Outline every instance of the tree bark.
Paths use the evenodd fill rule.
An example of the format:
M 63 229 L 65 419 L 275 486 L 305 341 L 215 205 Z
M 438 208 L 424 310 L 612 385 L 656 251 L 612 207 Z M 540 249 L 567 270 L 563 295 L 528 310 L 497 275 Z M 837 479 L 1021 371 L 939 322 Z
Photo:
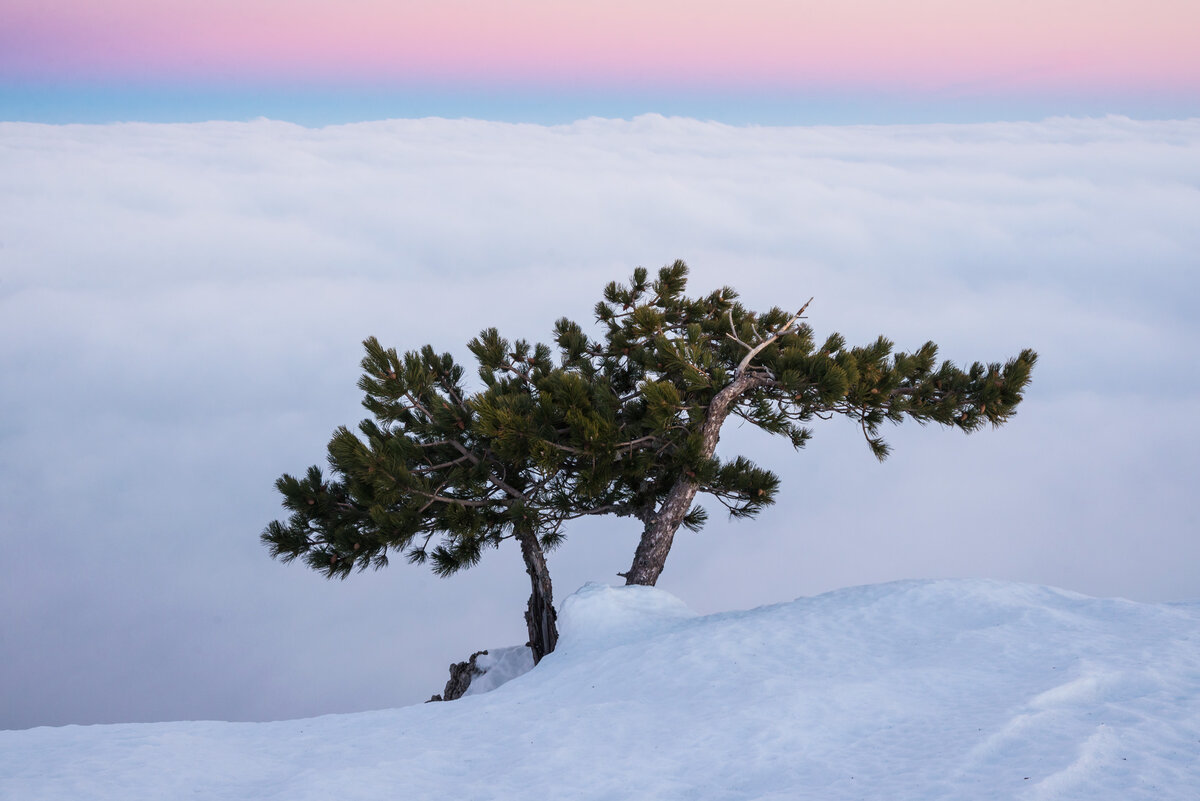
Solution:
M 682 473 L 671 488 L 659 509 L 648 520 L 636 550 L 632 566 L 625 576 L 627 585 L 655 585 L 663 569 L 676 532 L 687 515 L 699 488 L 698 482 Z M 721 428 L 738 399 L 747 392 L 763 383 L 763 378 L 748 370 L 743 370 L 733 381 L 716 394 L 710 403 L 701 430 L 702 439 L 701 454 L 704 459 L 712 458 L 719 440 Z
M 516 534 L 531 583 L 531 594 L 525 615 L 529 637 L 528 647 L 530 647 L 535 665 L 556 647 L 558 636 L 551 581 L 543 550 L 535 532 L 518 528 Z
M 486 649 L 472 654 L 467 661 L 451 664 L 449 668 L 450 677 L 442 694 L 435 694 L 425 703 L 456 700 L 465 694 L 474 678 L 485 672 L 476 665 L 479 656 L 489 654 Z

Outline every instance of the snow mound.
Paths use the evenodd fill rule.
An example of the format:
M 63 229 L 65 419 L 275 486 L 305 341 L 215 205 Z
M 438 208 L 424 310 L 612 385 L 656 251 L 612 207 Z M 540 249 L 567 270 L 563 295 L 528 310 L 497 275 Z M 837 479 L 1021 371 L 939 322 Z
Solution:
M 562 602 L 558 620 L 560 631 L 559 650 L 571 650 L 581 648 L 607 648 L 623 642 L 640 639 L 668 630 L 679 621 L 694 618 L 698 616 L 678 598 L 660 589 L 643 586 L 612 586 L 589 582 Z
M 440 799 L 800 799 L 977 800 L 981 799 L 1193 800 L 1200 777 L 1200 604 L 1141 604 L 1091 598 L 1050 588 L 985 581 L 910 581 L 854 588 L 754 610 L 699 617 L 660 589 L 587 586 L 562 604 L 563 646 L 533 669 L 493 690 L 444 704 L 264 724 L 180 723 L 50 728 L 0 732 L 0 798 L 37 799 Z
M 634 586 L 617 587 L 589 582 L 563 601 L 558 618 L 560 637 L 557 648 L 559 653 L 608 647 L 662 631 L 676 621 L 694 618 L 696 614 L 675 596 L 652 587 Z M 476 659 L 476 666 L 485 672 L 473 679 L 464 696 L 487 693 L 534 668 L 532 653 L 526 645 L 490 650 Z

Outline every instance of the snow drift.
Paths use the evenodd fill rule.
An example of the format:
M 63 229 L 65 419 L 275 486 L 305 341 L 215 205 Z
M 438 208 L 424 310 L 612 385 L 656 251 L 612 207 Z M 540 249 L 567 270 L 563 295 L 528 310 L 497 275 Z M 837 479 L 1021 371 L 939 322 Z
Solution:
M 1097 599 L 1044 587 L 975 580 L 903 582 L 849 589 L 744 612 L 699 617 L 660 589 L 587 586 L 562 603 L 560 651 L 495 690 L 454 701 L 378 712 L 259 724 L 205 722 L 62 727 L 0 732 L 0 797 L 18 799 L 526 799 L 1070 799 L 1195 799 L 1200 780 L 1200 604 L 1149 604 Z

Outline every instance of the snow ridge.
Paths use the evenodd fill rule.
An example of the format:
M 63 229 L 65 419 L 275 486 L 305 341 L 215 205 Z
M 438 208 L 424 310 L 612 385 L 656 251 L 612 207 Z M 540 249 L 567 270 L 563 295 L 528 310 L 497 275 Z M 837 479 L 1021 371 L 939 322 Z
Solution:
M 748 611 L 699 617 L 661 589 L 586 586 L 562 603 L 562 647 L 526 673 L 510 666 L 492 678 L 504 684 L 453 702 L 369 713 L 259 724 L 201 722 L 53 728 L 0 732 L 0 797 L 17 799 L 379 799 L 390 798 L 543 799 L 890 799 L 1195 799 L 1200 780 L 1200 606 L 1096 599 L 1051 588 L 980 580 L 902 582 L 849 589 Z

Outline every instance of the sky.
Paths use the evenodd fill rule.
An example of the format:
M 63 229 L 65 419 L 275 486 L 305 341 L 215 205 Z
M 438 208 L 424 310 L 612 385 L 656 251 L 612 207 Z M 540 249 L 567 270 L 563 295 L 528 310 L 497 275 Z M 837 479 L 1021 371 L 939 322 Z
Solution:
M 528 583 L 516 548 L 488 552 L 478 567 L 447 580 L 401 562 L 339 582 L 271 559 L 257 537 L 282 512 L 274 479 L 322 463 L 332 430 L 365 417 L 356 385 L 364 337 L 404 350 L 427 344 L 470 360 L 464 344 L 489 325 L 511 338 L 547 339 L 560 315 L 587 325 L 605 283 L 684 258 L 696 295 L 729 283 L 751 308 L 803 304 L 818 338 L 837 330 L 857 344 L 885 334 L 906 350 L 932 339 L 955 362 L 1001 361 L 1030 346 L 1041 355 L 1025 400 L 1011 424 L 971 435 L 911 424 L 887 431 L 894 455 L 878 464 L 850 422 L 821 422 L 804 451 L 731 422 L 717 454 L 744 454 L 781 475 L 780 501 L 754 521 L 728 521 L 716 506 L 704 532 L 680 533 L 659 585 L 700 613 L 750 608 L 844 587 L 908 578 L 975 577 L 1051 585 L 1096 596 L 1165 601 L 1200 598 L 1195 476 L 1200 474 L 1200 379 L 1193 367 L 1200 336 L 1194 301 L 1200 294 L 1200 121 L 1059 118 L 1033 123 L 781 127 L 741 126 L 653 115 L 555 126 L 421 118 L 314 128 L 276 121 L 95 125 L 0 124 L 0 581 L 0 728 L 103 722 L 194 719 L 269 720 L 415 704 L 442 690 L 448 665 L 480 649 L 524 643 Z M 619 583 L 640 533 L 635 520 L 581 520 L 549 561 L 559 600 L 588 581 Z
M 891 2 L 887 0 L 752 0 L 734 4 L 712 0 L 642 0 L 638 2 L 427 0 L 238 0 L 6 0 L 0 12 L 0 119 L 53 122 L 244 120 L 263 116 L 311 125 L 400 117 L 441 116 L 560 124 L 588 116 L 623 117 L 655 112 L 737 123 L 801 124 L 1034 120 L 1056 115 L 1184 118 L 1196 115 L 1200 102 L 1200 60 L 1194 45 L 1200 9 L 1192 0 L 1000 0 Z

